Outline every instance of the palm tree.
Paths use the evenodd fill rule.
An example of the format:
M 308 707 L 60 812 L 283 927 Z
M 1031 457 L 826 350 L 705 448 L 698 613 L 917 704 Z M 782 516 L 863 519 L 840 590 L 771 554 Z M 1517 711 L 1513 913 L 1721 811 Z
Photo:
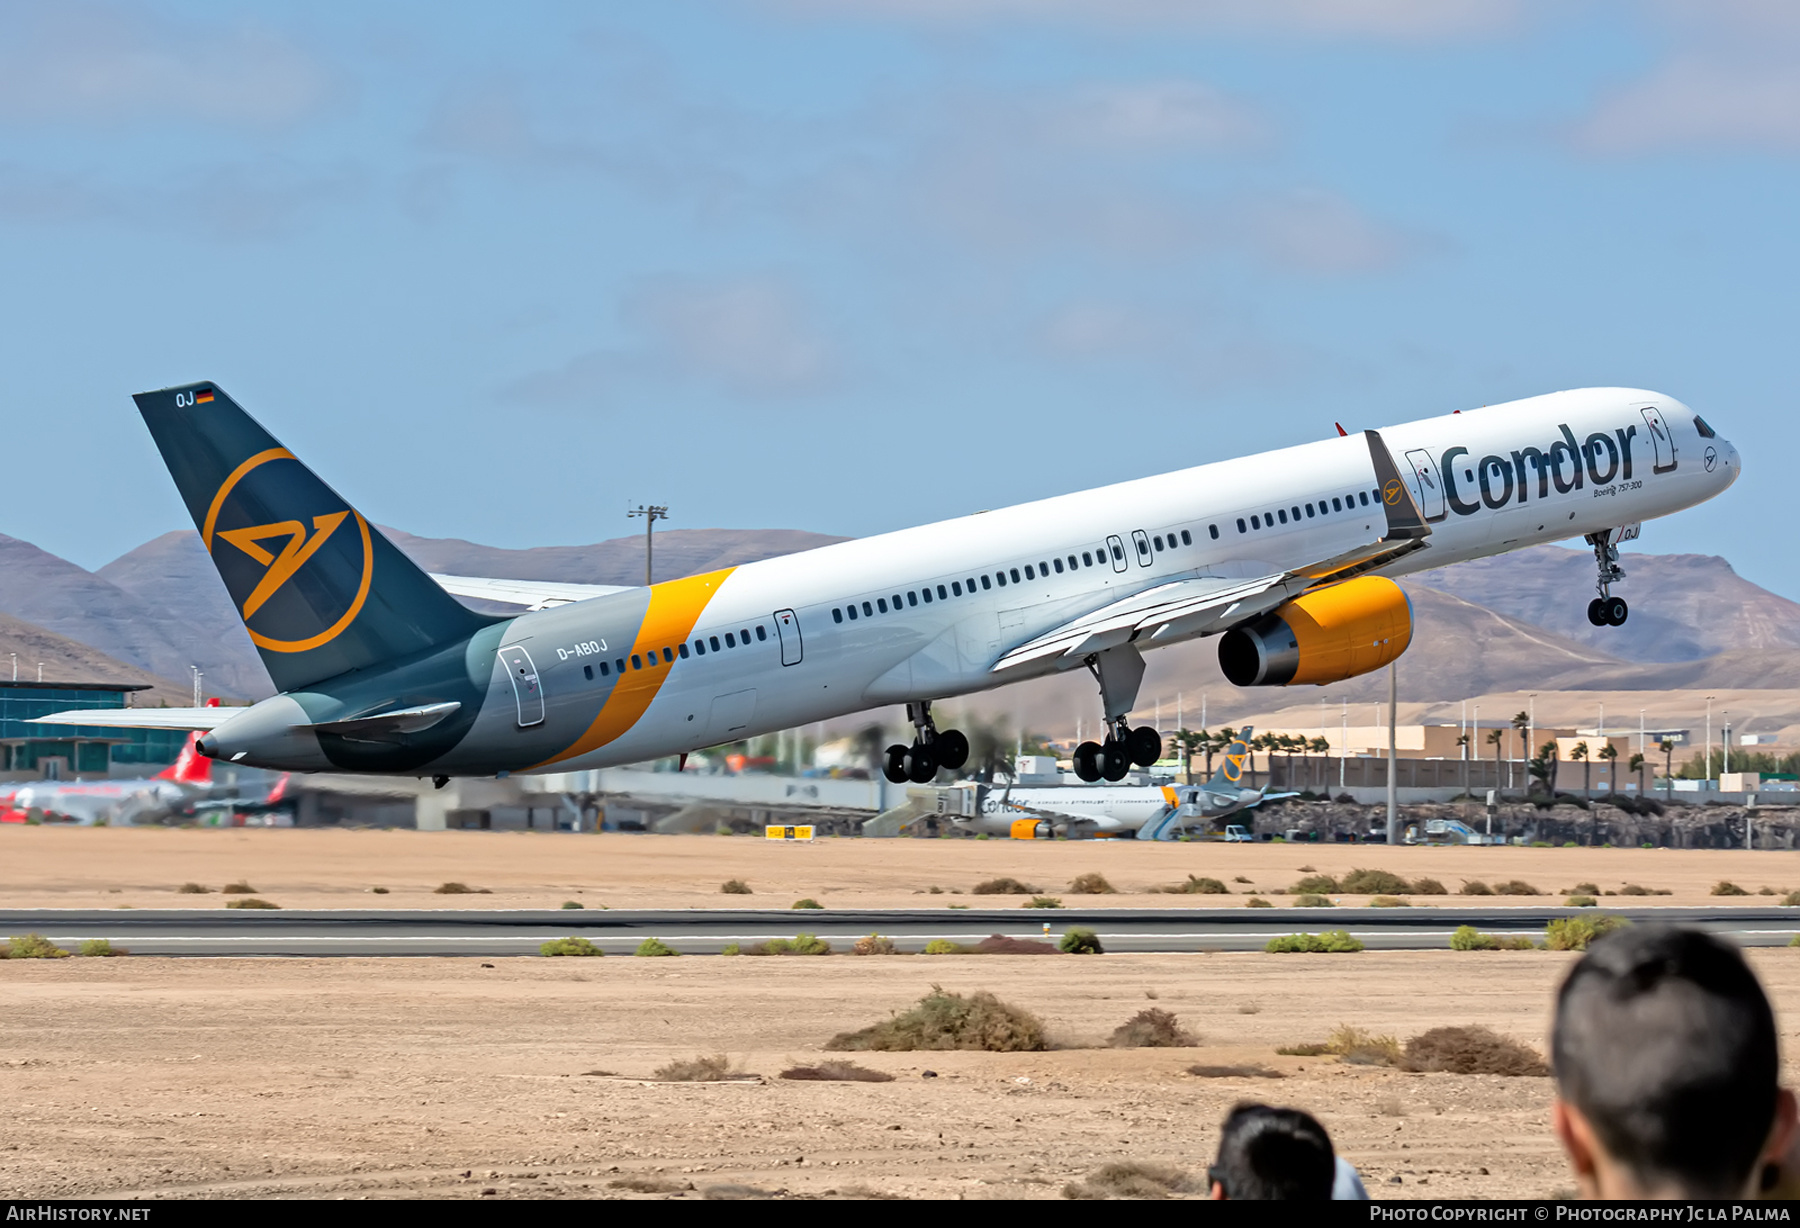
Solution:
M 1554 804 L 1560 762 L 1558 743 L 1553 739 L 1540 746 L 1539 757 L 1544 769 L 1544 778 L 1549 797 Z
M 1584 800 L 1591 800 L 1591 764 L 1589 760 L 1589 747 L 1585 741 L 1579 741 L 1571 750 L 1570 754 L 1573 761 L 1582 763 L 1584 772 Z
M 1185 784 L 1192 785 L 1191 758 L 1195 753 L 1208 745 L 1209 737 L 1204 730 L 1196 732 L 1183 728 L 1176 731 L 1170 739 L 1170 752 L 1182 758 Z M 1210 763 L 1210 749 L 1208 755 Z
M 1597 752 L 1597 757 L 1608 765 L 1609 796 L 1616 795 L 1618 791 L 1616 776 L 1616 760 L 1619 753 L 1617 747 L 1609 741 Z
M 1462 778 L 1463 794 L 1467 797 L 1470 792 L 1469 750 L 1471 739 L 1469 734 L 1465 733 L 1458 736 L 1456 741 L 1463 764 Z
M 1328 758 L 1331 746 L 1328 740 L 1321 736 L 1313 738 L 1309 744 L 1309 749 L 1322 757 L 1322 767 L 1328 767 Z M 1319 782 L 1322 793 L 1329 795 L 1329 789 L 1323 769 Z
M 1639 787 L 1638 796 L 1641 801 L 1645 795 L 1644 771 L 1646 760 L 1645 754 L 1640 753 L 1634 753 L 1628 762 L 1629 769 L 1637 774 Z
M 1520 760 L 1528 760 L 1530 753 L 1530 749 L 1528 745 L 1528 734 L 1533 719 L 1527 711 L 1520 711 L 1511 719 L 1510 724 L 1519 736 L 1521 748 Z
M 1486 740 L 1494 749 L 1496 764 L 1496 784 L 1497 790 L 1501 785 L 1501 764 L 1502 746 L 1504 739 L 1504 730 L 1496 728 L 1490 732 Z
M 1673 739 L 1664 738 L 1659 741 L 1659 747 L 1665 755 L 1665 791 L 1666 799 L 1672 803 L 1672 783 L 1673 779 L 1672 766 L 1672 753 L 1675 745 Z

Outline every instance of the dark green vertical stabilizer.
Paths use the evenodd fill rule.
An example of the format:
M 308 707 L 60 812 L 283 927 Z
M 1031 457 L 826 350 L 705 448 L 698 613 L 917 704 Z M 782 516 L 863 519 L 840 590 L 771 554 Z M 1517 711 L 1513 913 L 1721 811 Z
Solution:
M 135 395 L 134 399 L 276 686 L 286 692 L 468 636 L 491 621 L 468 610 L 438 586 L 344 500 L 282 446 L 214 384 L 200 383 Z

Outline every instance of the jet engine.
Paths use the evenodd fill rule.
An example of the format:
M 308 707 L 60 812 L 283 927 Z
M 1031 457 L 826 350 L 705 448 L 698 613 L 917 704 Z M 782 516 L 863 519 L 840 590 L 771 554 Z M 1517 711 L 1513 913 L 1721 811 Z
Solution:
M 1382 577 L 1360 577 L 1305 593 L 1256 620 L 1225 632 L 1219 645 L 1219 661 L 1228 681 L 1239 687 L 1332 683 L 1372 671 L 1397 659 L 1408 647 L 1412 632 L 1411 603 L 1397 584 Z
M 1018 819 L 1011 822 L 1010 833 L 1011 839 L 1028 840 L 1048 840 L 1053 838 L 1053 831 L 1048 823 L 1033 819 Z

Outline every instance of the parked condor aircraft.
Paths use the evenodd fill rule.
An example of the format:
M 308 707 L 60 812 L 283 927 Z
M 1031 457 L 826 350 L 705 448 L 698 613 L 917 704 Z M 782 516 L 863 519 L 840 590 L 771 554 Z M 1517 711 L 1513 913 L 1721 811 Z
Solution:
M 1117 780 L 1161 753 L 1157 731 L 1129 726 L 1148 650 L 1215 634 L 1227 679 L 1241 687 L 1332 683 L 1385 666 L 1409 646 L 1413 614 L 1392 576 L 1576 536 L 1593 545 L 1599 573 L 1588 616 L 1598 625 L 1624 623 L 1618 544 L 1636 536 L 1640 522 L 1691 507 L 1725 490 L 1739 473 L 1738 452 L 1684 404 L 1631 388 L 1568 391 L 1273 451 L 632 589 L 548 586 L 518 617 L 481 615 L 460 604 L 215 386 L 205 382 L 138 395 L 135 401 L 280 693 L 247 709 L 121 710 L 111 722 L 203 729 L 203 754 L 269 768 L 452 777 L 582 769 L 665 757 L 885 704 L 905 705 L 917 738 L 887 751 L 889 779 L 923 782 L 966 761 L 968 739 L 934 723 L 932 702 L 1078 668 L 1095 678 L 1109 735 L 1074 752 L 1080 778 Z M 43 718 L 54 723 L 101 724 L 89 710 Z

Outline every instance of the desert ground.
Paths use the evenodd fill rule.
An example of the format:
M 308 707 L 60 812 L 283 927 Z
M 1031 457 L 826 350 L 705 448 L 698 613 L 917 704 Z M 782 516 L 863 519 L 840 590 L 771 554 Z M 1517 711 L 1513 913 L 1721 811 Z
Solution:
M 1224 1112 L 1241 1098 L 1295 1105 L 1316 1112 L 1377 1197 L 1547 1197 L 1570 1186 L 1547 1126 L 1548 1078 L 1427 1074 L 1275 1052 L 1348 1026 L 1404 1040 L 1436 1025 L 1481 1023 L 1543 1051 L 1552 991 L 1572 956 L 1547 952 L 1364 952 L 1352 955 L 848 956 L 805 958 L 74 959 L 0 962 L 0 1098 L 13 1118 L 0 1149 L 0 1196 L 583 1197 L 1057 1197 L 1105 1163 L 1128 1161 L 1205 1172 Z M 727 837 L 281 830 L 217 831 L 15 828 L 0 831 L 0 907 L 222 907 L 228 896 L 174 894 L 179 884 L 245 881 L 285 907 L 545 907 L 573 897 L 593 906 L 725 906 L 814 896 L 828 906 L 929 906 L 1002 873 L 1058 891 L 1077 874 L 1099 870 L 1122 890 L 1079 903 L 1242 907 L 1244 893 L 1284 886 L 1301 873 L 1373 866 L 1444 880 L 1523 878 L 1554 892 L 1586 879 L 1611 888 L 1630 881 L 1674 894 L 1630 902 L 1719 903 L 1709 887 L 1726 876 L 1750 889 L 1800 887 L 1792 854 L 1588 849 L 1492 849 L 832 840 L 801 846 Z M 851 1054 L 893 1083 L 794 1082 L 779 1073 L 828 1058 L 826 1040 L 907 1007 L 936 984 L 963 994 L 985 989 L 1043 1019 L 1054 1048 L 1032 1053 L 927 1052 Z M 1142 1009 L 1170 1010 L 1200 1041 L 1194 1048 L 1109 1049 L 1110 1031 Z M 1790 1053 L 1800 1024 L 1800 949 L 1751 952 L 1779 1008 Z M 663 1063 L 718 1053 L 757 1082 L 648 1082 Z M 1191 872 L 1233 880 L 1231 897 L 1144 894 Z M 492 896 L 433 895 L 447 879 L 493 891 Z M 726 877 L 747 879 L 756 897 L 719 895 Z M 1195 1075 L 1192 1065 L 1275 1071 Z
M 1613 892 L 1630 883 L 1671 895 L 1619 900 L 1634 904 L 1763 905 L 1800 887 L 1800 858 L 1788 851 L 1395 846 L 1322 844 L 1137 843 L 1132 841 L 892 840 L 825 839 L 807 845 L 736 836 L 313 829 L 64 828 L 12 825 L 0 828 L 0 908 L 223 907 L 229 898 L 215 893 L 226 883 L 246 882 L 269 901 L 291 908 L 555 908 L 564 901 L 629 908 L 784 906 L 807 896 L 832 909 L 943 906 L 987 879 L 1006 875 L 1085 907 L 1241 907 L 1249 895 L 1271 896 L 1313 871 L 1336 875 L 1361 866 L 1439 880 L 1450 896 L 1413 896 L 1414 907 L 1455 901 L 1464 881 L 1523 880 L 1545 897 L 1502 896 L 1481 901 L 1490 905 L 1560 903 L 1562 893 L 1582 882 Z M 1231 895 L 1158 895 L 1152 889 L 1179 883 L 1192 873 L 1226 882 Z M 1089 871 L 1103 874 L 1118 894 L 1070 896 L 1068 883 Z M 435 889 L 449 880 L 492 894 L 437 895 Z M 1710 895 L 1722 879 L 1753 893 L 1744 897 Z M 722 895 L 726 879 L 743 879 L 753 895 Z M 211 888 L 213 895 L 175 894 L 188 882 Z

